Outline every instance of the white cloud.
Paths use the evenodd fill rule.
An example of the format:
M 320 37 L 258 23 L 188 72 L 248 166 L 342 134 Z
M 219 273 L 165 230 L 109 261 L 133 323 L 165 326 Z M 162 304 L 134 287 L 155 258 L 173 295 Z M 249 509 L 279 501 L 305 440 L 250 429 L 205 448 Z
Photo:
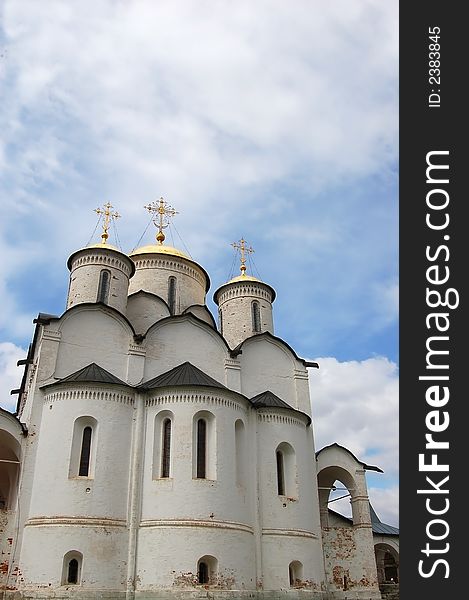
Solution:
M 366 207 L 353 205 L 354 176 L 387 171 L 397 156 L 397 2 L 348 1 L 323 2 L 297 1 L 293 7 L 280 0 L 230 3 L 177 1 L 169 3 L 111 1 L 70 3 L 48 0 L 48 10 L 34 0 L 6 0 L 3 5 L 4 50 L 0 70 L 4 90 L 0 110 L 3 168 L 1 177 L 3 237 L 1 251 L 10 257 L 1 278 L 10 321 L 16 321 L 17 303 L 12 290 L 12 278 L 50 250 L 51 238 L 63 264 L 68 253 L 83 245 L 94 225 L 92 209 L 109 197 L 125 217 L 119 228 L 124 245 L 131 248 L 144 227 L 143 204 L 163 193 L 180 211 L 178 226 L 198 260 L 210 259 L 231 226 L 252 222 L 262 239 L 285 241 L 275 262 L 298 260 L 297 269 L 305 268 L 304 258 L 321 260 L 323 273 L 341 271 L 340 292 L 343 297 L 360 287 L 366 269 L 389 261 L 381 227 L 370 234 Z M 371 284 L 370 295 L 376 305 L 382 305 L 384 322 L 394 313 L 390 278 Z M 300 180 L 311 195 L 299 205 L 295 197 L 272 197 L 272 190 L 286 178 Z M 322 193 L 337 181 L 347 181 L 350 191 L 339 205 Z M 334 319 L 342 325 L 365 317 L 336 305 Z M 315 290 L 331 289 L 331 280 L 315 272 Z M 359 237 L 346 230 L 353 212 Z M 373 198 L 373 211 L 386 212 L 386 204 Z M 368 235 L 375 235 L 368 245 L 359 242 Z
M 351 451 L 358 459 L 382 469 L 385 473 L 376 477 L 382 478 L 382 485 L 386 490 L 374 486 L 369 490 L 371 500 L 377 513 L 383 521 L 392 517 L 395 523 L 397 512 L 397 490 L 391 482 L 395 482 L 398 475 L 398 372 L 396 364 L 383 357 L 372 358 L 362 361 L 339 362 L 335 357 L 314 358 L 320 365 L 320 369 L 310 369 L 310 386 L 316 450 L 336 442 Z M 339 501 L 332 507 L 337 510 L 340 505 Z
M 3 146 L 3 173 L 0 190 L 5 199 L 3 220 L 16 224 L 21 214 L 20 236 L 26 227 L 37 242 L 53 239 L 64 260 L 68 253 L 83 245 L 94 226 L 92 209 L 109 198 L 125 217 L 118 227 L 124 247 L 131 249 L 142 231 L 146 220 L 141 206 L 163 194 L 181 212 L 177 225 L 192 253 L 203 262 L 231 239 L 231 229 L 249 224 L 266 239 L 278 236 L 279 219 L 268 217 L 271 190 L 286 179 L 302 182 L 314 195 L 339 181 L 387 171 L 397 154 L 397 2 L 339 1 L 332 3 L 300 1 L 291 6 L 279 0 L 254 2 L 243 0 L 230 4 L 211 1 L 138 2 L 90 1 L 75 3 L 47 0 L 48 9 L 34 0 L 6 0 L 2 11 L 6 53 L 0 68 L 4 90 L 0 111 Z M 319 214 L 332 210 L 327 198 L 287 214 L 291 241 L 306 222 L 317 223 L 315 240 L 337 240 L 338 219 L 320 220 Z M 11 272 L 3 275 L 4 296 L 15 313 Z M 381 245 L 376 245 L 376 263 L 381 264 Z M 26 256 L 17 271 L 29 265 Z
M 22 377 L 22 369 L 17 366 L 17 361 L 26 357 L 27 352 L 20 347 L 8 342 L 0 343 L 0 407 L 13 412 L 15 412 L 18 395 L 10 396 L 10 390 L 19 388 Z
M 382 488 L 369 487 L 369 492 L 370 500 L 376 513 L 382 522 L 393 526 L 398 527 L 399 521 L 399 488 L 396 486 L 392 486 L 384 489 Z

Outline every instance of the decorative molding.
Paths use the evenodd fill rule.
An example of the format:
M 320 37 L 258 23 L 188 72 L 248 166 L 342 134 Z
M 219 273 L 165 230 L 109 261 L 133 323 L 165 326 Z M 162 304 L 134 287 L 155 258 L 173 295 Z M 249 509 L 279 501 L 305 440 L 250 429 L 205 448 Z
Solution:
M 129 348 L 128 353 L 130 355 L 145 356 L 146 354 L 146 348 L 144 348 L 140 345 L 134 344 L 129 344 Z
M 239 360 L 237 359 L 226 358 L 225 361 L 224 365 L 226 369 L 238 370 L 239 372 L 241 369 L 241 365 Z
M 117 269 L 123 272 L 129 278 L 132 270 L 130 265 L 128 265 L 123 261 L 117 257 L 113 257 L 99 253 L 94 253 L 79 257 L 72 262 L 71 269 L 73 271 L 77 268 L 84 266 L 93 265 L 107 266 L 108 267 Z
M 59 342 L 61 339 L 62 335 L 61 331 L 57 331 L 49 329 L 44 329 L 43 334 L 43 340 L 50 340 L 55 342 Z
M 241 523 L 228 521 L 212 520 L 182 519 L 158 519 L 154 520 L 147 520 L 141 521 L 140 526 L 147 528 L 159 528 L 157 527 L 170 528 L 180 527 L 187 528 L 214 528 L 219 529 L 240 531 L 253 534 L 253 529 L 251 526 Z
M 272 294 L 262 282 L 257 283 L 251 282 L 247 283 L 237 282 L 230 286 L 220 294 L 218 304 L 220 308 L 226 301 L 239 297 L 243 298 L 249 296 L 257 298 L 262 298 L 266 300 L 270 303 L 272 303 Z
M 87 387 L 83 389 L 72 389 L 56 391 L 45 395 L 44 399 L 44 403 L 51 403 L 64 400 L 67 401 L 88 400 L 99 401 L 110 401 L 131 406 L 133 406 L 135 402 L 134 398 L 128 394 L 120 392 Z M 77 382 L 76 386 L 88 386 L 87 382 Z
M 298 537 L 302 537 L 312 539 L 318 539 L 318 535 L 312 532 L 307 530 L 297 529 L 270 529 L 266 528 L 262 530 L 262 535 L 271 536 L 279 536 Z
M 106 517 L 101 518 L 85 517 L 63 516 L 55 516 L 49 517 L 41 516 L 39 517 L 32 517 L 25 523 L 25 527 L 40 526 L 76 526 L 80 527 L 84 526 L 93 527 L 126 527 L 126 520 L 120 519 L 114 519 Z
M 270 423 L 278 423 L 298 426 L 304 428 L 306 427 L 306 424 L 298 419 L 290 416 L 275 414 L 276 413 L 258 412 L 258 421 Z
M 134 261 L 136 269 L 161 269 L 173 271 L 186 275 L 196 280 L 205 289 L 206 281 L 205 275 L 194 268 L 185 263 L 165 258 L 135 258 Z
M 309 379 L 308 373 L 306 369 L 294 369 L 294 379 L 300 379 L 308 381 Z
M 176 392 L 172 393 L 164 393 L 152 396 L 145 401 L 145 406 L 148 407 L 169 404 L 187 403 L 194 404 L 207 404 L 217 406 L 221 406 L 239 411 L 245 412 L 245 407 L 243 404 L 232 399 L 223 398 L 218 395 L 207 392 Z

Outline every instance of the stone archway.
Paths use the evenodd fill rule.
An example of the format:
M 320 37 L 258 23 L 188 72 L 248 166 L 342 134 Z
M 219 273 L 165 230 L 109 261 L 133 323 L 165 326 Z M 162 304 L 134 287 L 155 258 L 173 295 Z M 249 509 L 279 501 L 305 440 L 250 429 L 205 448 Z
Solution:
M 322 540 L 325 558 L 325 569 L 329 590 L 335 598 L 358 597 L 365 597 L 378 600 L 381 596 L 378 585 L 369 502 L 365 476 L 365 469 L 379 470 L 360 461 L 348 450 L 337 444 L 332 444 L 317 453 L 318 482 Z M 330 522 L 328 504 L 331 491 L 336 481 L 340 481 L 350 494 L 353 524 L 341 524 Z
M 377 568 L 378 580 L 379 584 L 399 583 L 399 553 L 395 548 L 388 544 L 383 543 L 375 544 L 375 553 Z
M 0 510 L 11 510 L 15 507 L 17 495 L 17 486 L 19 470 L 20 446 L 17 440 L 8 432 L 0 428 Z

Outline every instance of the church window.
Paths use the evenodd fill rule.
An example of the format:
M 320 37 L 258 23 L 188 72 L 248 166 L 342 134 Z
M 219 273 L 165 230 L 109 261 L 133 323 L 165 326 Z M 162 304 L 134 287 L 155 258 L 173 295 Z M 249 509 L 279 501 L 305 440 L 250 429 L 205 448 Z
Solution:
M 199 564 L 198 573 L 198 583 L 201 584 L 207 584 L 209 580 L 208 571 L 208 567 L 206 563 L 201 561 Z
M 298 497 L 297 480 L 297 472 L 295 452 L 292 446 L 286 442 L 282 442 L 276 449 L 276 463 L 277 485 L 277 491 L 278 495 L 293 498 Z
M 163 410 L 157 413 L 154 421 L 153 444 L 153 453 L 152 476 L 153 480 L 172 478 L 172 446 L 174 434 L 174 415 L 171 411 Z
M 70 461 L 69 478 L 80 477 L 92 478 L 93 477 L 97 446 L 96 442 L 97 422 L 93 417 L 87 416 L 77 418 L 74 424 Z
M 206 469 L 207 425 L 206 420 L 202 418 L 197 420 L 197 448 L 196 452 L 197 456 L 197 465 L 196 478 L 206 479 Z
M 278 495 L 285 495 L 284 467 L 284 460 L 283 453 L 279 450 L 277 450 L 276 455 L 277 477 L 277 483 Z
M 218 563 L 217 559 L 212 556 L 207 555 L 200 558 L 197 565 L 197 580 L 198 584 L 212 584 L 216 582 Z
M 172 423 L 170 418 L 165 418 L 163 422 L 162 431 L 162 448 L 161 471 L 161 477 L 166 478 L 170 477 L 170 462 L 171 440 L 171 427 Z
M 88 426 L 83 429 L 81 452 L 80 455 L 79 472 L 79 476 L 83 476 L 87 477 L 89 475 L 90 459 L 91 450 L 92 428 Z
M 99 286 L 98 289 L 97 302 L 107 303 L 109 298 L 110 285 L 111 275 L 110 271 L 106 270 L 102 270 L 100 274 Z
M 300 585 L 303 578 L 303 566 L 301 562 L 297 561 L 292 561 L 289 565 L 289 579 L 290 587 L 296 587 Z
M 174 315 L 176 311 L 176 277 L 172 276 L 168 280 L 168 303 L 171 316 Z
M 216 480 L 216 438 L 215 417 L 211 412 L 202 410 L 196 413 L 193 418 L 193 447 L 192 457 L 193 479 L 201 479 Z
M 78 583 L 78 563 L 77 559 L 71 559 L 68 566 L 68 572 L 67 583 L 74 584 Z
M 257 333 L 261 332 L 260 306 L 258 301 L 253 301 L 251 306 L 252 310 L 252 328 L 255 333 Z
M 219 326 L 221 335 L 223 335 L 223 316 L 222 311 L 223 310 L 219 309 Z
M 62 585 L 76 585 L 80 584 L 81 575 L 82 559 L 82 554 L 77 551 L 73 550 L 66 553 L 63 560 L 62 579 Z
M 245 429 L 244 422 L 240 419 L 237 419 L 235 423 L 235 459 L 236 463 L 235 467 L 236 471 L 236 483 L 239 487 L 245 483 L 246 456 Z

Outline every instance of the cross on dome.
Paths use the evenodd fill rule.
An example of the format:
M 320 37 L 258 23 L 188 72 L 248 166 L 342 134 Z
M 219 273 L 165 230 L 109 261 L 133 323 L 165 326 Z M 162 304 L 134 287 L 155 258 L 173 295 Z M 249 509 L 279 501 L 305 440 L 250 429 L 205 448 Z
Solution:
M 169 218 L 179 213 L 172 207 L 161 197 L 158 202 L 154 201 L 148 205 L 144 206 L 144 208 L 154 215 L 152 221 L 158 229 L 156 237 L 157 242 L 162 245 L 165 238 L 163 231 L 163 229 L 169 227 Z
M 246 254 L 250 254 L 254 253 L 254 249 L 251 246 L 247 247 L 245 238 L 241 238 L 238 242 L 234 242 L 231 244 L 235 249 L 240 251 L 241 258 L 241 262 L 240 267 L 241 275 L 245 275 L 246 268 Z
M 103 245 L 106 244 L 109 236 L 108 231 L 110 226 L 111 220 L 119 218 L 122 216 L 117 212 L 112 212 L 113 205 L 109 201 L 101 208 L 93 209 L 99 216 L 104 215 L 102 229 L 103 227 L 103 232 L 101 235 Z

